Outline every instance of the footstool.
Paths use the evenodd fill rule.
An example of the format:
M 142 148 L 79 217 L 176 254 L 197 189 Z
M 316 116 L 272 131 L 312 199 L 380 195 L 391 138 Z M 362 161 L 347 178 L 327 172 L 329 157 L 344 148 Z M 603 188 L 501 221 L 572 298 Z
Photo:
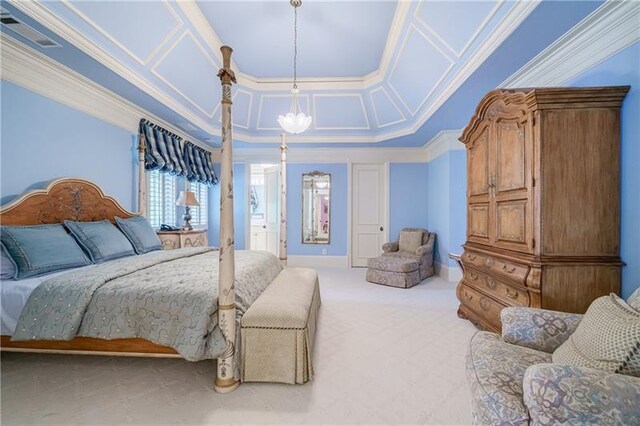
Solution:
M 418 261 L 406 258 L 385 257 L 369 258 L 367 264 L 368 268 L 366 278 L 368 282 L 403 288 L 409 288 L 417 284 L 421 281 L 419 275 L 419 265 Z

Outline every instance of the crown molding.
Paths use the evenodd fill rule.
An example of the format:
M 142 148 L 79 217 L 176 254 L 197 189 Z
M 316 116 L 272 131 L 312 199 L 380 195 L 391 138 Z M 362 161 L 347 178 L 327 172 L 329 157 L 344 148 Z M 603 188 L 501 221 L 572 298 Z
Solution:
M 288 144 L 287 163 L 329 163 L 366 162 L 379 163 L 387 162 L 394 163 L 427 163 L 427 153 L 423 147 L 411 148 L 389 148 L 385 147 L 375 148 L 299 148 L 294 145 Z M 234 148 L 234 162 L 259 163 L 280 161 L 280 148 Z
M 378 69 L 362 77 L 326 77 L 298 78 L 298 82 L 306 90 L 361 90 L 383 82 L 384 77 L 391 61 L 395 47 L 398 42 L 406 20 L 409 15 L 409 11 L 411 4 L 411 0 L 400 0 L 397 4 Z M 197 4 L 196 0 L 182 0 L 177 3 L 196 30 L 213 51 L 217 52 L 221 48 L 222 43 Z M 232 65 L 236 73 L 238 83 L 250 89 L 262 91 L 279 91 L 291 89 L 291 78 L 259 78 L 242 71 L 232 59 Z
M 465 145 L 458 139 L 462 134 L 462 130 L 443 130 L 426 143 L 423 147 L 425 149 L 426 157 L 426 161 L 429 162 L 446 152 L 453 151 L 465 150 Z
M 210 146 L 186 134 L 176 127 L 120 96 L 108 90 L 80 74 L 1 32 L 0 37 L 0 72 L 2 79 L 10 82 L 99 119 L 124 129 L 135 135 L 138 131 L 139 122 L 142 117 L 147 118 L 183 138 L 193 142 L 206 150 L 213 150 Z
M 563 85 L 622 50 L 640 40 L 640 2 L 634 1 L 617 1 L 609 0 L 602 5 L 525 65 L 500 85 L 506 88 L 540 86 L 545 87 Z

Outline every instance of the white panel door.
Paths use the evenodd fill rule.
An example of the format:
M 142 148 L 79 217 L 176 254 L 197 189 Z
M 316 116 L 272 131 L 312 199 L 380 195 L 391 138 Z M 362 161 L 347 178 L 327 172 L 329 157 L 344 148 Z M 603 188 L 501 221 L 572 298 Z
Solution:
M 352 251 L 351 262 L 354 267 L 366 267 L 367 259 L 379 256 L 382 251 L 382 244 L 386 243 L 387 202 L 386 189 L 387 183 L 386 168 L 384 164 L 353 164 L 352 169 Z
M 278 207 L 279 203 L 279 166 L 275 166 L 264 169 L 265 195 L 265 223 L 266 245 L 266 250 L 278 256 L 278 250 L 279 240 L 278 236 L 279 230 L 279 211 Z

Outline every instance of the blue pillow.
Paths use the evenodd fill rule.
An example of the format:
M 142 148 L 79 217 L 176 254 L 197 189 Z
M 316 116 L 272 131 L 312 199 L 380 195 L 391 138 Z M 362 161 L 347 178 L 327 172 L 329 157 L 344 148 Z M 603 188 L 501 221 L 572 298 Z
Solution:
M 133 246 L 137 254 L 142 254 L 162 249 L 162 243 L 156 233 L 147 220 L 147 219 L 141 216 L 126 219 L 115 217 L 116 224 L 118 227 L 129 240 Z
M 92 222 L 84 222 L 64 221 L 65 225 L 81 246 L 89 255 L 89 256 L 94 263 L 99 263 L 118 258 L 135 255 L 134 249 L 128 239 L 112 223 L 107 220 Z
M 61 270 L 89 265 L 90 261 L 76 242 L 66 231 L 60 223 L 50 225 L 22 226 L 0 226 L 0 237 L 3 249 L 14 264 L 16 269 L 14 279 L 20 279 L 33 277 Z

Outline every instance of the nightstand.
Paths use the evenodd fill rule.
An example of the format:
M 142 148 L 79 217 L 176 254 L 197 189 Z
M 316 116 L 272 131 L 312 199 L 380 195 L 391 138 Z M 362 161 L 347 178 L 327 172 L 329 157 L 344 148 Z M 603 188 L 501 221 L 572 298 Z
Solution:
M 195 229 L 190 231 L 185 230 L 169 231 L 157 231 L 157 234 L 161 241 L 163 249 L 166 250 L 189 247 L 204 247 L 208 246 L 207 229 Z

